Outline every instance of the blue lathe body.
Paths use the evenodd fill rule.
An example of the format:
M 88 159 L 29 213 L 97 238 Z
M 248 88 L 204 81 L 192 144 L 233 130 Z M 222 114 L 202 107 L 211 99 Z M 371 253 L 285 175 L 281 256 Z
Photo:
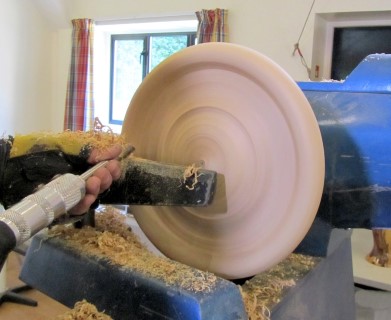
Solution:
M 351 74 L 345 82 L 298 82 L 300 87 L 312 106 L 320 128 L 325 149 L 326 173 L 323 195 L 318 213 L 313 226 L 296 251 L 307 255 L 321 256 L 321 262 L 286 292 L 271 310 L 272 319 L 351 319 L 355 319 L 354 295 L 350 240 L 349 228 L 391 228 L 391 55 L 378 54 L 368 56 Z M 57 245 L 53 239 L 42 241 L 38 238 L 34 240 L 27 254 L 21 276 L 22 280 L 70 307 L 79 299 L 85 298 L 117 319 L 248 319 L 237 285 L 220 278 L 218 288 L 207 295 L 186 292 L 179 286 L 169 288 L 155 279 L 147 279 L 136 272 L 126 272 L 101 261 L 95 261 Z M 54 259 L 61 262 L 49 269 L 42 266 L 52 263 Z M 68 291 L 75 287 L 74 282 L 81 288 L 70 295 Z M 122 289 L 120 293 L 113 283 L 118 283 Z M 78 272 L 68 271 L 76 265 Z M 61 276 L 63 271 L 68 277 Z
M 318 214 L 319 217 L 333 226 L 343 228 L 391 228 L 391 55 L 381 54 L 373 54 L 363 60 L 344 82 L 304 82 L 298 83 L 314 110 L 321 132 L 325 151 L 326 175 L 323 196 Z

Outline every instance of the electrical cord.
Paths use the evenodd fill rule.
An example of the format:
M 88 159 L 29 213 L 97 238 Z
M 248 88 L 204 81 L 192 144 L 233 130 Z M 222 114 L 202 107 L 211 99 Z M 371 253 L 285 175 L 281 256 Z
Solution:
M 294 49 L 292 55 L 293 57 L 297 51 L 298 55 L 299 54 L 302 65 L 306 68 L 309 78 L 311 74 L 311 69 L 308 65 L 300 49 L 300 45 L 299 44 L 304 31 L 306 26 L 308 22 L 309 17 L 312 11 L 316 0 L 313 0 L 311 6 L 304 23 L 300 34 L 297 41 L 294 45 Z

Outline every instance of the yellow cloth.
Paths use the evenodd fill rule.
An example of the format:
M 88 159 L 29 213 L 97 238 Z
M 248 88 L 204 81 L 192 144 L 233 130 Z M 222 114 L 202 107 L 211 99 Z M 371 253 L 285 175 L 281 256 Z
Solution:
M 86 132 L 78 131 L 65 131 L 60 133 L 51 133 L 45 132 L 33 133 L 26 135 L 15 135 L 11 150 L 10 157 L 12 158 L 40 151 L 58 150 L 70 155 L 78 155 L 88 146 L 95 148 L 104 149 L 116 143 L 122 143 L 122 136 L 111 133 L 91 131 Z

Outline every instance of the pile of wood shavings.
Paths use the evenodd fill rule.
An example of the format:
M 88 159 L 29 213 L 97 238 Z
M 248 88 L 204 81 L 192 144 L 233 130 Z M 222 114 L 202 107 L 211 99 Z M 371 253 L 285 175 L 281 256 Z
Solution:
M 111 320 L 113 319 L 109 316 L 101 312 L 99 312 L 95 306 L 89 303 L 85 300 L 77 302 L 76 303 L 73 309 L 61 315 L 55 317 L 53 320 Z
M 49 232 L 49 236 L 58 238 L 64 240 L 64 244 L 91 256 L 106 259 L 111 263 L 123 267 L 127 267 L 147 276 L 161 280 L 168 285 L 177 285 L 184 289 L 196 292 L 211 292 L 215 287 L 217 278 L 214 274 L 197 270 L 164 257 L 158 256 L 149 251 L 139 240 L 137 236 L 129 229 L 125 222 L 126 217 L 120 213 L 114 208 L 109 206 L 96 215 L 96 228 L 87 227 L 82 229 L 76 229 L 70 226 L 59 225 L 53 228 Z
M 313 269 L 320 260 L 319 258 L 297 254 L 291 254 L 288 258 L 269 270 L 254 277 L 241 286 L 240 289 L 249 319 L 250 320 L 269 320 L 271 315 L 270 309 L 280 301 L 284 293 L 291 287 L 295 286 L 298 280 L 299 280 L 306 274 Z

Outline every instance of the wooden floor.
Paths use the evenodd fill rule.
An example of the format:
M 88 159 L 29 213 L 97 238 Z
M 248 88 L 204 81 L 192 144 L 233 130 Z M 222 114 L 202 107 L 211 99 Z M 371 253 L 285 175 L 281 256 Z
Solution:
M 45 295 L 38 291 L 33 289 L 30 289 L 20 294 L 38 302 L 38 306 L 34 307 L 7 302 L 0 305 L 0 319 L 15 320 L 37 320 L 52 319 L 56 316 L 61 314 L 69 310 L 68 308 Z M 18 278 L 20 268 L 22 261 L 21 256 L 13 252 L 9 257 L 7 263 L 6 275 L 7 279 L 7 288 L 13 288 L 17 286 L 24 285 Z

